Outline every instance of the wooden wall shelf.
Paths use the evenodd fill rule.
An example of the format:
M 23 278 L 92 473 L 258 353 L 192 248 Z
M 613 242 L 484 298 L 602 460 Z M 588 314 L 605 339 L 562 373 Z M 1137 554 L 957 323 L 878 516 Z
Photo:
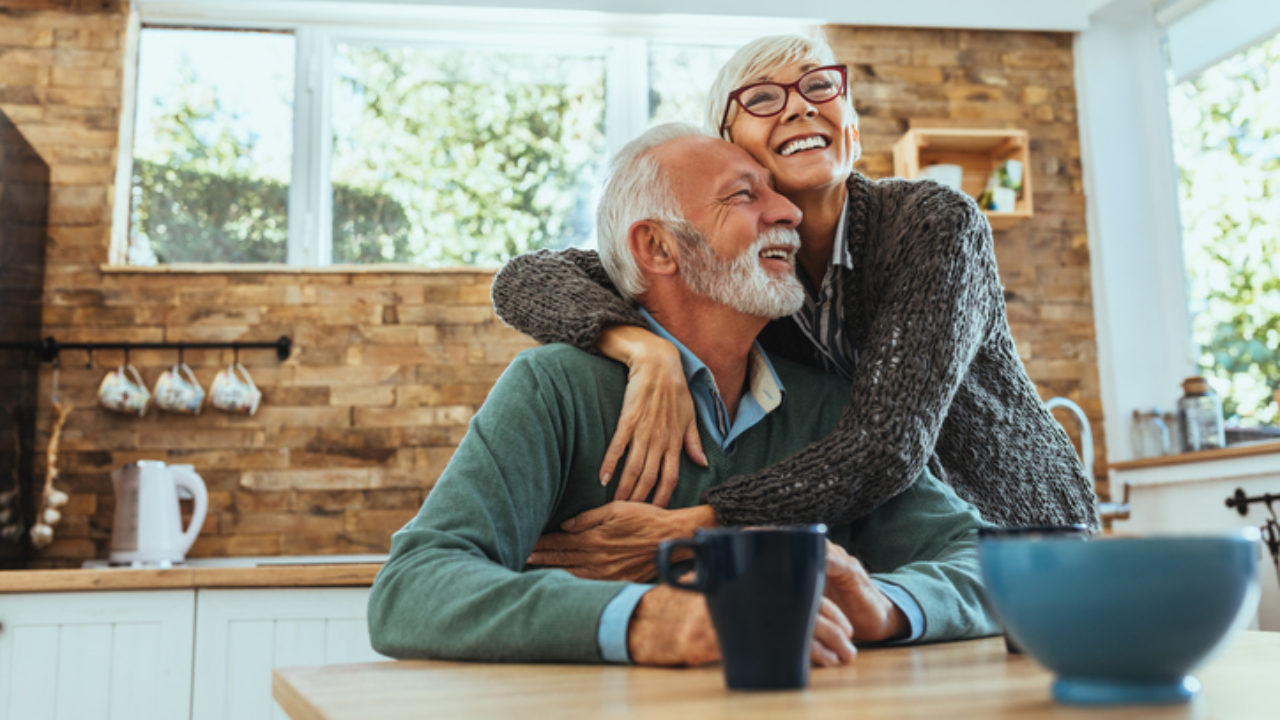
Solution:
M 984 211 L 994 230 L 1007 229 L 1033 216 L 1032 189 L 1028 134 L 1025 130 L 1003 129 L 916 128 L 908 131 L 894 146 L 894 171 L 897 176 L 910 179 L 918 178 L 921 168 L 936 164 L 954 164 L 963 167 L 962 191 L 976 199 L 981 195 L 991 172 L 1002 162 L 1009 159 L 1019 160 L 1023 166 L 1023 187 L 1013 211 L 1007 212 Z

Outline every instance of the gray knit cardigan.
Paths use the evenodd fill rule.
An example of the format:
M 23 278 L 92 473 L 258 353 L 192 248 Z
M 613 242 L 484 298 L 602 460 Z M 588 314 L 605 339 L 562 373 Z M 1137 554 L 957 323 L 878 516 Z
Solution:
M 849 212 L 846 229 L 854 267 L 843 274 L 845 332 L 856 356 L 851 398 L 832 434 L 779 463 L 723 483 L 705 494 L 721 524 L 851 522 L 907 488 L 926 464 L 994 524 L 1008 526 L 1084 523 L 1097 528 L 1096 495 L 1067 435 L 1043 405 L 1019 357 L 1008 326 L 989 224 L 972 199 L 935 183 L 892 179 L 873 181 L 855 172 L 848 182 Z M 526 254 L 509 260 L 495 278 L 492 293 L 496 313 L 507 323 L 543 342 L 566 342 L 592 351 L 602 328 L 622 324 L 648 327 L 633 305 L 618 295 L 593 251 L 567 250 Z M 772 322 L 759 339 L 769 351 L 816 365 L 814 350 L 790 317 Z

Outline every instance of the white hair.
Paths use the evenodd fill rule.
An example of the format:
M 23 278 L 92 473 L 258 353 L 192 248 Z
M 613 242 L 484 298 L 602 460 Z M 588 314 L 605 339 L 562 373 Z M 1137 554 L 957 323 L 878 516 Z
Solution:
M 720 133 L 720 125 L 732 90 L 762 79 L 778 68 L 802 61 L 811 61 L 818 66 L 836 64 L 836 59 L 830 46 L 820 36 L 780 35 L 759 38 L 743 46 L 721 67 L 708 93 L 706 112 L 706 121 L 709 133 L 731 141 L 729 130 L 740 109 L 736 107 L 730 108 L 723 133 Z M 857 115 L 853 112 L 853 123 L 857 125 Z M 852 105 L 847 96 L 842 101 Z
M 706 133 L 687 123 L 668 123 L 654 126 L 624 146 L 610 163 L 597 212 L 597 235 L 599 256 L 605 270 L 623 297 L 634 299 L 645 291 L 647 284 L 629 248 L 628 237 L 630 227 L 640 220 L 655 220 L 673 224 L 683 223 L 683 213 L 671 192 L 666 173 L 650 152 L 659 146 L 676 139 L 693 136 L 705 137 Z

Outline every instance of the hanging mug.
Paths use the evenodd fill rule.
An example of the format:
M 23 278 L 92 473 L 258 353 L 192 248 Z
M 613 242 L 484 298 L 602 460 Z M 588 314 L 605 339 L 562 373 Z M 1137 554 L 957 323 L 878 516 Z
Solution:
M 150 397 L 150 393 L 145 386 L 137 369 L 131 364 L 126 362 L 118 368 L 109 372 L 100 383 L 98 395 L 100 406 L 112 411 L 141 417 L 145 414 Z
M 253 415 L 257 411 L 262 392 L 255 386 L 246 368 L 238 362 L 234 362 L 224 370 L 218 372 L 210 388 L 210 401 L 213 406 L 223 411 Z
M 155 403 L 157 407 L 170 412 L 198 415 L 203 405 L 205 393 L 190 367 L 182 361 L 160 374 L 154 389 Z

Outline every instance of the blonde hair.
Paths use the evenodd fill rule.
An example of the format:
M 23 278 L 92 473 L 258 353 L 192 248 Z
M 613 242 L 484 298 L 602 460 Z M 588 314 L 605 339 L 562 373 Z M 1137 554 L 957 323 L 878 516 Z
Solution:
M 671 191 L 666 173 L 650 152 L 661 145 L 679 138 L 693 136 L 702 137 L 707 136 L 698 127 L 685 123 L 668 123 L 654 126 L 625 145 L 610 163 L 597 211 L 597 246 L 602 266 L 624 298 L 634 299 L 646 290 L 647 284 L 629 248 L 628 235 L 630 227 L 636 222 L 649 219 L 675 224 L 683 223 L 683 213 Z
M 722 134 L 719 127 L 729 101 L 729 95 L 733 90 L 760 79 L 780 67 L 803 61 L 812 61 L 818 65 L 836 64 L 834 53 L 825 40 L 818 36 L 810 37 L 798 35 L 781 35 L 763 37 L 750 42 L 739 49 L 720 69 L 709 90 L 706 113 L 706 122 L 709 134 L 731 140 L 729 130 L 740 109 L 731 108 Z M 856 110 L 852 115 L 855 127 L 857 123 Z M 846 95 L 844 102 L 849 102 L 851 111 L 853 106 Z

